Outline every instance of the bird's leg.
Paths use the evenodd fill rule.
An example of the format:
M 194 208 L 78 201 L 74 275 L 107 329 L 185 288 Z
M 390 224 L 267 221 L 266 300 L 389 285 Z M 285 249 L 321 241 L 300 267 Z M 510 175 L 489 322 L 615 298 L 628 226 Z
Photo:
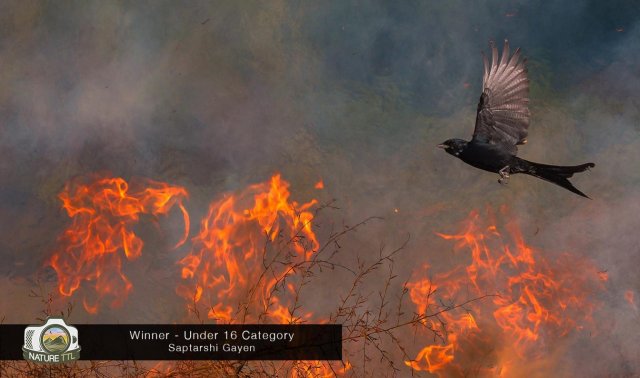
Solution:
M 499 183 L 505 185 L 507 184 L 510 176 L 509 177 L 509 173 L 510 167 L 507 165 L 498 172 L 500 176 L 500 177 L 498 180 Z

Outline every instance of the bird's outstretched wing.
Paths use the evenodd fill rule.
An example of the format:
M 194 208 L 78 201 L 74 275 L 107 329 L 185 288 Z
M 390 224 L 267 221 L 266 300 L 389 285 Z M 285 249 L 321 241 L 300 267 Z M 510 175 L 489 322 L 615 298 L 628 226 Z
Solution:
M 502 56 L 498 62 L 498 50 L 493 42 L 489 42 L 492 52 L 491 66 L 488 62 L 487 57 L 483 54 L 484 69 L 483 84 L 483 91 L 478 105 L 476 122 L 473 136 L 473 140 L 499 145 L 515 154 L 517 150 L 516 145 L 526 143 L 527 132 L 530 114 L 528 107 L 529 97 L 529 82 L 525 65 L 526 59 L 520 60 L 520 49 L 516 50 L 513 56 L 509 57 L 509 43 L 505 40 Z

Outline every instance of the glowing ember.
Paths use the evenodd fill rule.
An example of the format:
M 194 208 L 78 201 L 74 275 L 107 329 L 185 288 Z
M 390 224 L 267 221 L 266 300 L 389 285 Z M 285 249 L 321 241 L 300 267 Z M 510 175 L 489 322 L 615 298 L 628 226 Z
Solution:
M 608 281 L 609 277 L 608 274 L 609 273 L 605 271 L 601 271 L 599 272 L 598 273 L 599 279 L 604 282 Z
M 412 361 L 404 362 L 414 370 L 424 370 L 444 376 L 464 375 L 465 366 L 476 365 L 480 358 L 487 367 L 478 371 L 491 375 L 512 376 L 515 363 L 522 366 L 544 357 L 546 342 L 557 339 L 590 323 L 595 304 L 589 300 L 592 291 L 599 290 L 606 277 L 589 262 L 567 254 L 555 255 L 553 261 L 548 261 L 537 251 L 526 244 L 518 227 L 512 223 L 499 228 L 494 221 L 489 223 L 475 211 L 470 214 L 461 233 L 453 235 L 439 234 L 442 238 L 456 242 L 456 250 L 468 250 L 472 254 L 468 266 L 460 266 L 446 273 L 430 275 L 428 265 L 414 273 L 414 279 L 408 285 L 410 297 L 425 320 L 423 324 L 436 335 L 436 342 L 423 348 Z M 502 228 L 509 230 L 510 238 L 502 236 Z
M 319 190 L 324 189 L 324 184 L 322 180 L 320 180 L 315 184 L 314 188 Z
M 308 210 L 316 203 L 315 199 L 302 205 L 289 200 L 289 184 L 278 175 L 274 175 L 269 181 L 251 186 L 237 194 L 229 194 L 210 205 L 208 215 L 202 220 L 200 233 L 194 238 L 192 251 L 178 263 L 182 266 L 182 277 L 186 282 L 178 287 L 178 293 L 190 302 L 189 306 L 204 304 L 208 318 L 227 323 L 242 323 L 250 321 L 266 321 L 276 323 L 293 323 L 309 318 L 311 314 L 293 315 L 294 310 L 286 306 L 294 300 L 299 277 L 294 277 L 296 264 L 307 261 L 318 248 L 318 242 L 312 228 L 313 214 Z
M 185 224 L 184 236 L 178 245 L 182 244 L 187 238 L 189 227 L 189 216 L 182 202 L 187 196 L 186 189 L 149 180 L 145 180 L 131 187 L 123 178 L 97 178 L 88 183 L 68 183 L 59 196 L 65 210 L 73 222 L 59 238 L 60 247 L 55 251 L 49 262 L 58 275 L 59 291 L 62 295 L 71 296 L 81 285 L 83 281 L 91 282 L 91 286 L 95 291 L 95 295 L 90 295 L 91 301 L 85 296 L 83 303 L 86 310 L 91 313 L 96 313 L 102 297 L 112 297 L 111 306 L 121 305 L 132 288 L 132 284 L 122 271 L 122 252 L 127 260 L 133 260 L 140 257 L 143 247 L 143 242 L 132 230 L 132 226 L 137 223 L 141 214 L 164 215 L 176 204 L 182 212 Z
M 626 290 L 624 294 L 624 296 L 625 300 L 629 303 L 636 312 L 638 311 L 638 308 L 635 302 L 635 299 L 634 292 L 630 290 Z

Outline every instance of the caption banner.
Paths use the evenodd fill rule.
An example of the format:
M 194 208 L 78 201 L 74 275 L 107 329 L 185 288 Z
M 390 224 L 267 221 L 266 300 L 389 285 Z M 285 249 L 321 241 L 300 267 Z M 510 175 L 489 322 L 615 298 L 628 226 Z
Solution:
M 120 324 L 122 325 L 73 325 L 78 334 L 69 337 L 79 354 L 80 360 L 342 360 L 342 325 L 166 325 Z M 56 342 L 64 342 L 65 332 L 61 332 L 62 340 L 54 338 L 53 331 L 42 327 L 11 324 L 13 325 L 0 325 L 0 360 L 15 360 L 39 358 L 35 353 L 39 350 L 38 342 L 44 346 L 41 353 L 45 359 L 49 353 L 44 350 L 55 350 Z

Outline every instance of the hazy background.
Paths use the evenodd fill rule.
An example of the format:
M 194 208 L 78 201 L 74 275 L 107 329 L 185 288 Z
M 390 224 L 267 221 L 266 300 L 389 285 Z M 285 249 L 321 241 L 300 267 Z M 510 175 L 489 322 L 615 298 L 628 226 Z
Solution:
M 435 237 L 433 232 L 454 232 L 470 210 L 508 205 L 521 224 L 527 242 L 552 254 L 566 250 L 591 259 L 610 275 L 603 316 L 607 331 L 564 358 L 571 374 L 630 376 L 640 375 L 640 315 L 622 298 L 625 289 L 639 293 L 640 229 L 640 5 L 633 1 L 474 1 L 421 2 L 341 1 L 326 3 L 288 1 L 144 2 L 51 2 L 3 1 L 0 5 L 0 311 L 6 322 L 32 323 L 43 305 L 27 296 L 38 274 L 54 286 L 56 278 L 41 268 L 69 220 L 55 197 L 68 179 L 104 170 L 125 178 L 146 177 L 187 187 L 192 196 L 187 204 L 195 229 L 208 203 L 222 193 L 265 180 L 276 171 L 292 183 L 293 198 L 301 202 L 317 197 L 325 201 L 335 197 L 340 210 L 331 214 L 335 221 L 351 223 L 375 214 L 386 219 L 359 233 L 349 244 L 358 254 L 375 253 L 381 242 L 394 246 L 411 233 L 411 243 L 395 263 L 403 282 L 418 264 L 449 256 L 451 246 Z M 528 160 L 568 165 L 595 161 L 596 168 L 571 180 L 594 200 L 586 200 L 551 184 L 529 177 L 514 176 L 506 187 L 498 184 L 496 175 L 474 169 L 434 147 L 450 137 L 470 138 L 482 76 L 481 50 L 487 51 L 487 41 L 507 38 L 529 58 L 532 117 L 528 144 L 519 151 Z M 168 322 L 176 316 L 173 297 L 160 295 L 152 306 L 147 303 L 159 289 L 155 276 L 173 276 L 177 252 L 167 248 L 179 238 L 180 215 L 165 222 L 166 236 L 149 227 L 143 257 L 130 268 L 150 273 L 133 279 L 134 290 L 125 309 L 88 317 L 79 305 L 73 318 L 79 321 Z M 312 188 L 321 177 L 326 185 L 322 192 Z M 317 294 L 330 302 L 330 293 Z

